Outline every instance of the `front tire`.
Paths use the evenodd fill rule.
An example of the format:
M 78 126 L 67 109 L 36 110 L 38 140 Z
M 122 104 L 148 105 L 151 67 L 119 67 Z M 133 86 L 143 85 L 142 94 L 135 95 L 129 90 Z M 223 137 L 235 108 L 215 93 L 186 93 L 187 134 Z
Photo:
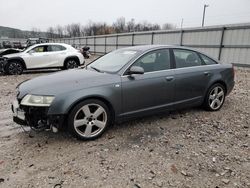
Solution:
M 5 72 L 6 70 L 7 74 L 12 75 L 21 75 L 23 71 L 23 69 L 24 69 L 22 64 L 18 61 L 12 61 L 8 63 L 7 64 L 5 68 Z
M 225 87 L 221 84 L 217 83 L 217 84 L 212 85 L 209 89 L 206 95 L 204 103 L 205 108 L 209 111 L 218 111 L 223 106 L 225 99 L 226 92 Z
M 112 121 L 111 120 L 111 114 L 109 109 L 106 104 L 99 100 L 94 99 L 91 99 L 81 102 L 74 107 L 70 113 L 68 119 L 68 128 L 70 133 L 75 137 L 81 140 L 93 140 L 101 136 L 105 131 L 108 127 Z

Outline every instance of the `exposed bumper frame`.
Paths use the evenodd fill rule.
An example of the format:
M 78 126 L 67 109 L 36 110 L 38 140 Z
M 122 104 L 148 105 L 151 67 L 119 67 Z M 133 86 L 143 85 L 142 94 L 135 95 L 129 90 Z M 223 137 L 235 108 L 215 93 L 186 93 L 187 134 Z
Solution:
M 56 130 L 62 130 L 66 128 L 66 126 L 64 126 L 65 115 L 48 115 L 47 113 L 47 109 L 40 107 L 36 107 L 30 106 L 32 107 L 20 106 L 15 106 L 14 101 L 11 107 L 13 114 L 13 121 L 16 123 L 20 125 L 29 126 L 35 130 L 52 130 L 56 132 L 54 128 L 56 128 Z M 19 112 L 22 111 L 23 115 L 19 116 L 17 112 Z

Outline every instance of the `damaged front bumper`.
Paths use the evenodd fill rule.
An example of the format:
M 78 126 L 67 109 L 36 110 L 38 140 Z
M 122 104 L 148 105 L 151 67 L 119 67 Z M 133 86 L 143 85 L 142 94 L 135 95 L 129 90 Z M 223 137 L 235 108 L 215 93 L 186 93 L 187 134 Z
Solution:
M 48 112 L 49 107 L 44 107 L 26 106 L 20 105 L 20 101 L 16 100 L 12 103 L 11 107 L 13 114 L 13 121 L 18 124 L 20 125 L 29 126 L 34 130 L 39 131 L 48 130 L 46 131 L 52 130 L 53 132 L 57 132 L 60 130 L 64 129 L 64 124 L 65 116 L 63 115 L 49 115 Z

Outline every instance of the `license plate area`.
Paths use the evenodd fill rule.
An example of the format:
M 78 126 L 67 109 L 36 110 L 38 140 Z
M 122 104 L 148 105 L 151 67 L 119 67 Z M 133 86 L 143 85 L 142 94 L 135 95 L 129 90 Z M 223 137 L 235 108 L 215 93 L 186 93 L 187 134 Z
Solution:
M 12 104 L 13 116 L 18 118 L 22 120 L 25 120 L 25 115 L 23 110 L 21 110 L 19 104 L 17 100 L 14 100 Z

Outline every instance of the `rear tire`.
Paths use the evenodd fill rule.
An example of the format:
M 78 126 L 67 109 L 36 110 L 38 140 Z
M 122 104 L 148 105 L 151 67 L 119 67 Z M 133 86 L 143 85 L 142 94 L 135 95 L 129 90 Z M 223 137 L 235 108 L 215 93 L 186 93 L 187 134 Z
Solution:
M 12 61 L 8 63 L 7 62 L 5 69 L 6 73 L 10 75 L 21 75 L 23 72 L 24 68 L 22 64 L 20 63 L 22 62 L 16 61 Z
M 209 88 L 205 98 L 204 105 L 205 109 L 209 111 L 216 111 L 220 110 L 224 103 L 226 94 L 226 90 L 224 86 L 222 84 L 216 83 Z
M 75 137 L 81 140 L 93 140 L 101 136 L 110 125 L 112 121 L 111 114 L 110 110 L 109 109 L 106 104 L 99 100 L 93 99 L 88 99 L 88 100 L 81 102 L 74 107 L 69 114 L 68 119 L 68 129 L 71 134 Z
M 64 69 L 73 69 L 78 67 L 79 65 L 78 61 L 75 59 L 70 59 L 66 60 L 66 61 L 64 65 Z

